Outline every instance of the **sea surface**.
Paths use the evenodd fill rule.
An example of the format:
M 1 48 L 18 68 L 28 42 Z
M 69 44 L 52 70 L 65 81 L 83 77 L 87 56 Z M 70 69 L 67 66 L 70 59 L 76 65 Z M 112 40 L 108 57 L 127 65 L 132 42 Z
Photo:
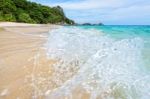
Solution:
M 57 86 L 56 88 L 47 92 L 47 99 L 89 99 L 87 98 L 82 98 L 85 96 L 91 99 L 150 99 L 150 26 L 66 26 L 53 30 L 49 33 L 49 37 L 46 45 L 47 49 L 47 54 L 50 59 L 58 60 L 58 63 L 54 64 L 53 67 L 55 71 L 53 75 L 52 80 Z
M 80 26 L 81 28 L 90 29 L 96 29 L 101 31 L 108 36 L 110 36 L 112 38 L 117 39 L 115 40 L 129 39 L 139 38 L 143 40 L 143 45 L 144 45 L 142 49 L 142 54 L 144 63 L 148 70 L 150 71 L 150 26 L 148 25 L 142 25 L 144 26 L 140 25 L 141 26 L 137 25 L 110 25 L 106 26 Z

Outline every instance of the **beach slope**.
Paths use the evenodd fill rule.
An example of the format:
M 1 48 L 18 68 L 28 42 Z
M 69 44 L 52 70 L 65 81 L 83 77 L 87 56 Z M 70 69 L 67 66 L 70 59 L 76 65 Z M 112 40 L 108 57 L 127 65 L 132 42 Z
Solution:
M 39 99 L 43 97 L 42 96 L 40 92 L 38 92 L 38 88 L 33 88 L 35 87 L 34 82 L 36 82 L 34 78 L 37 76 L 45 77 L 51 74 L 51 69 L 49 65 L 53 63 L 46 58 L 46 54 L 45 50 L 44 45 L 47 39 L 48 33 L 51 29 L 54 29 L 58 27 L 58 26 L 53 25 L 49 25 L 31 24 L 20 23 L 2 22 L 4 23 L 0 23 L 0 79 L 1 77 L 0 86 L 0 99 L 29 99 L 33 98 L 33 97 L 37 99 L 37 96 Z M 42 83 L 36 83 L 40 88 L 44 90 L 45 86 L 43 89 L 44 82 Z

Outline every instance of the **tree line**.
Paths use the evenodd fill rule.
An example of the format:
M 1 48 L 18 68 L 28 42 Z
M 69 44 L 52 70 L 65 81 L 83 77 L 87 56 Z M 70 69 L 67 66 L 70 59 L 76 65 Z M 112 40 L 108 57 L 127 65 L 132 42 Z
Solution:
M 74 24 L 74 21 L 69 19 L 69 18 L 66 17 L 63 10 L 60 6 L 52 7 L 47 6 L 25 0 L 0 0 L 0 21 L 5 21 L 18 22 L 31 23 L 46 24 L 50 23 L 55 24 Z

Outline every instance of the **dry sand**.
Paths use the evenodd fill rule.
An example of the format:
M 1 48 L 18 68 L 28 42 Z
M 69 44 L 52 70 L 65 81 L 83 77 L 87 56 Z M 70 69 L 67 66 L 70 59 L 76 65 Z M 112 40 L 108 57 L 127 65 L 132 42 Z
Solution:
M 28 24 L 20 23 L 2 22 L 4 23 L 0 23 L 0 99 L 30 99 L 34 98 L 36 99 L 40 99 L 44 98 L 44 94 L 42 96 L 38 89 L 38 88 L 44 91 L 45 90 L 47 90 L 47 87 L 44 81 L 43 82 L 39 82 L 37 83 L 34 78 L 38 76 L 45 78 L 51 74 L 51 69 L 50 65 L 54 62 L 51 59 L 51 61 L 47 59 L 46 54 L 44 47 L 44 43 L 45 44 L 47 39 L 47 35 L 50 29 L 54 29 L 59 27 L 58 26 L 52 25 L 42 25 Z M 32 83 L 36 83 L 38 87 L 36 90 L 36 86 Z

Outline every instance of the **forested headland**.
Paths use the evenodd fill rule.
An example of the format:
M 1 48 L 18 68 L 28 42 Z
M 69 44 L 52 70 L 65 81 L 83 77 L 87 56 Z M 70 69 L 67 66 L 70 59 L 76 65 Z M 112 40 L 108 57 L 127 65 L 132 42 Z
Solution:
M 52 7 L 47 6 L 25 0 L 0 0 L 0 21 L 18 22 L 28 23 L 43 24 L 49 24 L 47 23 L 56 24 L 74 24 L 74 21 L 66 17 L 63 10 L 60 6 Z

